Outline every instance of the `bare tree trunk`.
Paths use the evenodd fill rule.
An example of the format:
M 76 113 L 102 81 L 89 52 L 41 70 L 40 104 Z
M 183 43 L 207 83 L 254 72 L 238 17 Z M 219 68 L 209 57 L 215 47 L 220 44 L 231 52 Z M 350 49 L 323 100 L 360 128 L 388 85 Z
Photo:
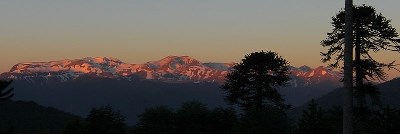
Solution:
M 353 74 L 352 68 L 353 69 L 352 65 L 353 59 L 353 45 L 352 41 L 353 31 L 353 0 L 345 0 L 345 37 L 344 58 L 344 88 L 345 86 L 343 101 L 343 134 L 352 134 L 353 130 L 352 123 L 353 123 L 352 119 L 353 115 Z

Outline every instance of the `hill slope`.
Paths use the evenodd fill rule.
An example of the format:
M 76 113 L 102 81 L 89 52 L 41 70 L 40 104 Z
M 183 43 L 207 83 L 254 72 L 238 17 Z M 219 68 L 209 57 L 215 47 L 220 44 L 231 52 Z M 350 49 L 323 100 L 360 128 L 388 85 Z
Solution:
M 33 102 L 17 101 L 7 101 L 3 102 L 0 102 L 0 129 L 4 129 L 6 128 L 13 127 L 16 134 L 57 134 L 61 133 L 66 123 L 73 119 L 80 118 L 80 117 L 49 107 L 44 107 L 37 104 Z
M 397 78 L 378 85 L 378 87 L 380 91 L 381 101 L 383 106 L 390 105 L 388 106 L 395 107 L 400 107 L 400 78 Z M 343 98 L 342 100 L 343 92 L 343 88 L 338 88 L 327 94 L 321 97 L 316 99 L 317 102 L 319 106 L 320 106 L 324 109 L 329 109 L 335 106 L 341 106 L 342 104 Z M 298 117 L 301 115 L 302 111 L 306 109 L 308 104 L 304 104 L 304 105 L 298 107 L 293 111 L 292 112 L 293 117 Z M 312 99 L 311 97 L 310 100 Z
M 13 85 L 15 88 L 15 95 L 13 99 L 17 100 L 32 101 L 36 102 L 41 105 L 54 107 L 80 116 L 85 117 L 93 107 L 98 107 L 107 105 L 111 105 L 117 110 L 121 111 L 122 114 L 127 117 L 127 123 L 131 125 L 136 123 L 137 119 L 137 115 L 144 111 L 146 108 L 161 105 L 165 105 L 173 107 L 177 107 L 186 101 L 197 100 L 208 104 L 212 107 L 217 106 L 225 106 L 223 98 L 224 95 L 217 85 L 212 83 L 201 83 L 197 84 L 193 83 L 169 83 L 145 80 L 143 81 L 132 81 L 111 79 L 107 78 L 87 77 L 81 78 L 66 82 L 55 84 L 36 84 L 28 83 L 25 81 L 14 81 Z

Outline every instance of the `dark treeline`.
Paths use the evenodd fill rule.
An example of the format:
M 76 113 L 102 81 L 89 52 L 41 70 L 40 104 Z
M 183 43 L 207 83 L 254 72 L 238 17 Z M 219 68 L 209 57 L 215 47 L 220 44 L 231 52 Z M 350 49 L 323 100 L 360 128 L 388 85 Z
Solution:
M 63 130 L 63 134 L 158 134 L 263 134 L 267 133 L 276 134 L 338 134 L 342 133 L 342 111 L 341 107 L 333 107 L 330 109 L 322 109 L 313 99 L 309 104 L 307 110 L 303 111 L 303 115 L 298 119 L 288 118 L 285 112 L 280 109 L 270 107 L 262 111 L 256 110 L 251 110 L 244 112 L 239 112 L 231 108 L 215 108 L 211 109 L 201 102 L 194 101 L 183 103 L 180 108 L 175 110 L 166 106 L 159 106 L 146 109 L 143 113 L 139 115 L 139 122 L 133 126 L 127 126 L 124 122 L 124 116 L 110 107 L 94 108 L 85 119 L 81 119 L 77 118 L 69 122 Z M 355 134 L 391 134 L 400 133 L 400 110 L 396 108 L 386 107 L 379 107 L 372 109 L 365 107 L 363 108 L 355 108 L 354 121 Z
M 47 134 L 55 134 L 59 133 L 68 134 L 141 134 L 184 134 L 188 133 L 217 134 L 231 133 L 235 134 L 280 133 L 307 134 L 340 134 L 342 129 L 342 109 L 338 107 L 323 109 L 314 101 L 310 102 L 307 108 L 299 118 L 289 118 L 283 110 L 271 108 L 262 112 L 254 110 L 243 112 L 229 108 L 210 108 L 206 105 L 197 101 L 183 103 L 179 108 L 173 109 L 167 106 L 159 106 L 149 108 L 139 115 L 139 122 L 133 126 L 126 125 L 124 119 L 126 118 L 116 110 L 108 106 L 92 109 L 88 116 L 82 118 L 68 114 L 52 108 L 45 108 L 32 102 L 21 102 L 7 101 L 1 103 L 0 122 L 0 134 L 24 134 L 28 133 Z M 400 110 L 395 108 L 387 107 L 378 107 L 370 108 L 367 107 L 363 108 L 356 108 L 354 116 L 354 127 L 357 134 L 391 134 L 400 133 Z
M 111 106 L 105 106 L 103 107 L 97 108 L 93 108 L 90 112 L 90 114 L 84 119 L 76 119 L 69 122 L 66 126 L 63 131 L 63 134 L 123 134 L 127 132 L 126 125 L 124 122 L 125 121 L 125 117 L 121 115 L 118 111 L 113 110 Z
M 122 134 L 126 133 L 135 134 L 228 134 L 235 133 L 239 134 L 258 133 L 291 133 L 293 129 L 286 115 L 280 109 L 262 111 L 254 110 L 239 114 L 233 108 L 215 108 L 211 109 L 207 107 L 207 105 L 197 101 L 182 103 L 181 107 L 175 110 L 166 106 L 160 106 L 146 109 L 143 113 L 139 115 L 139 121 L 136 125 L 129 127 L 124 123 L 124 117 L 119 112 L 115 111 L 110 107 L 94 108 L 85 119 L 76 119 L 69 122 L 63 130 L 63 134 Z
M 0 134 L 57 134 L 61 133 L 65 126 L 68 121 L 75 119 L 79 119 L 80 117 L 49 107 L 44 107 L 33 102 L 13 101 L 6 101 L 0 102 Z
M 214 134 L 227 134 L 232 132 L 233 125 L 237 122 L 236 114 L 234 110 L 229 108 L 219 108 L 209 109 L 206 105 L 196 101 L 193 101 L 182 104 L 182 106 L 176 110 L 172 110 L 171 108 L 164 106 L 157 107 L 146 109 L 145 112 L 139 115 L 139 123 L 132 128 L 132 133 L 143 134 L 154 134 L 158 133 L 173 134 L 177 133 L 188 134 L 202 134 L 207 133 Z
M 367 106 L 365 107 L 354 107 L 353 125 L 354 129 L 354 134 L 391 134 L 400 133 L 400 122 L 398 122 L 400 118 L 400 109 L 396 108 L 392 108 L 389 106 L 381 106 L 372 108 Z M 342 133 L 342 111 L 341 107 L 333 107 L 330 109 L 322 109 L 313 99 L 308 105 L 308 109 L 304 111 L 302 116 L 296 123 L 296 129 L 295 133 L 300 134 L 338 134 Z
M 140 120 L 135 126 L 128 127 L 124 122 L 124 117 L 119 112 L 114 110 L 109 106 L 92 109 L 89 115 L 84 119 L 76 119 L 69 122 L 63 130 L 63 134 L 122 134 L 126 133 L 141 134 L 180 134 L 178 133 L 187 134 L 217 134 L 232 133 L 233 127 L 238 121 L 235 110 L 228 108 L 218 108 L 210 109 L 204 104 L 196 101 L 192 101 L 181 104 L 183 105 L 179 109 L 175 110 L 166 106 L 160 106 L 146 109 L 142 114 L 138 115 Z

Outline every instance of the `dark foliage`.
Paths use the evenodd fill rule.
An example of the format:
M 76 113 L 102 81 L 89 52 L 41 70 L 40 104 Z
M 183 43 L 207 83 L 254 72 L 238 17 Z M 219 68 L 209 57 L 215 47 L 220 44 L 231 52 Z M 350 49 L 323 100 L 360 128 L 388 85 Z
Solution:
M 172 134 L 174 133 L 175 125 L 174 126 L 175 120 L 175 116 L 176 114 L 171 108 L 163 106 L 158 106 L 160 107 L 149 108 L 144 111 L 140 116 L 139 114 L 140 120 L 135 129 L 133 130 L 137 133 L 150 134 Z
M 343 123 L 343 109 L 340 107 L 333 107 L 327 111 L 326 114 L 326 118 L 325 123 L 327 124 L 326 127 L 328 133 L 326 134 L 338 134 L 342 133 L 343 127 L 342 129 Z
M 370 54 L 370 52 L 377 52 L 381 50 L 399 51 L 400 49 L 398 37 L 396 30 L 390 23 L 391 21 L 387 19 L 381 14 L 376 12 L 375 8 L 368 6 L 363 5 L 361 6 L 355 6 L 353 9 L 353 37 L 354 35 L 353 41 L 354 47 L 358 47 L 355 45 L 360 45 L 361 50 L 360 51 L 361 56 L 374 62 L 374 65 L 378 66 L 391 65 L 389 64 L 380 64 L 374 60 Z M 333 27 L 332 32 L 328 33 L 328 37 L 324 40 L 320 42 L 323 47 L 328 47 L 328 52 L 321 52 L 323 62 L 333 61 L 333 63 L 329 66 L 337 68 L 343 60 L 343 51 L 345 28 L 345 13 L 342 9 L 336 16 L 332 17 L 332 23 L 331 21 Z
M 399 124 L 400 116 L 400 110 L 398 109 L 387 106 L 388 107 L 380 107 L 376 109 L 372 109 L 367 107 L 356 107 L 355 110 L 354 122 L 355 130 L 355 134 L 391 134 L 400 133 L 400 122 Z
M 68 122 L 68 123 L 65 127 L 62 133 L 65 134 L 86 134 L 87 132 L 87 131 L 84 120 L 80 119 L 75 119 Z
M 222 88 L 227 94 L 226 99 L 229 103 L 239 105 L 243 110 L 256 109 L 263 109 L 267 107 L 277 107 L 281 109 L 286 109 L 289 105 L 284 104 L 284 100 L 278 92 L 279 88 L 286 85 L 289 79 L 289 66 L 287 61 L 275 53 L 270 51 L 266 52 L 256 52 L 246 55 L 240 64 L 238 64 L 233 67 L 233 71 L 226 76 L 226 81 Z
M 400 110 L 395 108 L 387 107 L 385 107 L 378 111 L 374 111 L 374 115 L 371 120 L 374 122 L 370 122 L 375 126 L 373 130 L 374 130 L 373 132 L 377 134 L 391 134 L 400 133 L 400 121 L 399 123 L 400 117 Z
M 275 107 L 271 107 L 262 110 L 258 109 L 251 109 L 247 111 L 243 114 L 238 122 L 234 127 L 233 129 L 233 133 L 238 134 L 288 134 L 292 133 L 292 127 L 288 119 L 284 110 L 278 109 Z
M 387 19 L 381 14 L 376 12 L 376 9 L 370 6 L 363 5 L 353 7 L 353 39 L 352 43 L 354 46 L 354 56 L 353 65 L 355 74 L 357 105 L 359 107 L 365 107 L 365 98 L 368 94 L 372 99 L 376 99 L 378 90 L 369 83 L 365 83 L 364 81 L 377 80 L 386 80 L 387 75 L 384 70 L 385 68 L 394 69 L 396 65 L 394 61 L 390 63 L 382 63 L 377 61 L 371 56 L 371 52 L 375 53 L 384 50 L 400 52 L 400 48 L 398 36 L 399 36 L 395 29 L 390 23 L 391 21 Z M 332 24 L 333 28 L 332 32 L 328 33 L 328 36 L 325 40 L 321 41 L 321 45 L 328 48 L 328 52 L 321 52 L 323 62 L 334 61 L 329 65 L 334 68 L 341 68 L 341 63 L 344 59 L 344 53 L 345 17 L 345 11 L 340 11 L 336 16 L 332 17 Z M 368 91 L 361 91 L 366 90 Z
M 125 125 L 124 120 L 125 122 L 125 117 L 120 114 L 120 113 L 113 110 L 111 106 L 104 106 L 106 107 L 94 108 L 90 111 L 90 113 L 86 119 L 86 125 L 88 134 L 120 134 L 125 132 Z
M 13 81 L 4 81 L 0 80 L 0 101 L 8 100 L 9 99 L 14 96 L 14 93 L 11 92 L 15 89 L 13 88 L 9 88 L 7 91 L 7 89 L 12 82 Z
M 380 106 L 381 104 L 381 96 L 380 98 L 381 93 L 378 87 L 370 82 L 368 82 L 359 86 L 359 87 L 357 88 L 361 90 L 355 90 L 354 95 L 358 100 L 359 105 L 356 107 L 360 107 L 360 108 L 368 106 Z M 366 96 L 368 96 L 370 100 L 371 101 L 367 101 L 366 99 Z M 368 105 L 367 102 L 370 102 Z
M 385 107 L 380 107 L 372 109 L 368 107 L 355 107 L 354 110 L 353 122 L 354 130 L 354 134 L 395 134 L 400 133 L 400 122 L 399 124 L 400 116 L 400 110 L 395 108 Z M 296 133 L 301 134 L 338 134 L 342 132 L 342 109 L 339 107 L 334 107 L 329 110 L 325 111 L 317 107 L 317 105 L 314 101 L 309 104 L 308 110 L 304 111 L 303 118 L 299 119 L 296 130 Z
M 325 123 L 326 118 L 324 114 L 325 114 L 321 107 L 318 107 L 318 106 L 314 99 L 312 99 L 308 106 L 308 107 L 307 111 L 304 111 L 302 117 L 297 124 L 297 128 L 296 133 L 299 134 L 325 134 L 329 132 L 329 129 L 326 129 L 327 124 Z
M 206 105 L 196 101 L 184 103 L 177 111 L 170 110 L 172 109 L 164 106 L 146 109 L 146 111 L 139 116 L 140 122 L 134 127 L 132 132 L 136 134 L 227 134 L 231 133 L 232 128 L 234 123 L 236 123 L 236 118 L 235 111 L 232 109 L 218 108 L 210 109 L 206 107 Z
M 11 88 L 7 90 L 8 86 L 13 82 L 11 81 L 4 81 L 0 80 L 0 101 L 5 101 L 13 97 L 14 95 L 15 94 L 11 92 L 14 90 L 14 88 Z M 14 128 L 13 126 L 9 126 L 4 125 L 0 126 L 0 134 L 9 134 L 14 133 Z M 1 106 L 0 108 L 1 110 Z
M 279 93 L 279 87 L 285 86 L 290 79 L 289 76 L 289 63 L 276 53 L 270 51 L 266 52 L 255 52 L 245 56 L 241 63 L 233 67 L 233 71 L 226 76 L 226 81 L 222 88 L 227 94 L 226 99 L 230 104 L 235 104 L 242 108 L 244 112 L 240 118 L 240 119 L 233 129 L 233 133 L 246 134 L 250 133 L 253 134 L 276 133 L 284 134 L 291 132 L 291 126 L 285 112 L 285 110 L 291 106 L 284 104 L 284 100 Z
M 211 114 L 208 117 L 211 123 L 211 124 L 207 125 L 210 126 L 209 130 L 217 134 L 230 134 L 232 129 L 233 129 L 234 124 L 238 121 L 235 110 L 228 108 L 229 109 L 221 108 L 213 108 L 215 109 L 211 110 Z
M 341 134 L 343 129 L 342 127 L 343 121 L 343 111 L 341 107 L 333 107 L 328 110 L 320 109 L 318 105 L 316 103 L 312 105 L 309 104 L 309 109 L 308 109 L 302 112 L 307 113 L 305 117 L 305 115 L 297 122 L 296 133 L 301 134 L 307 134 L 305 133 L 314 134 Z M 319 123 L 314 123 L 313 121 L 317 121 Z
M 208 129 L 211 122 L 208 118 L 210 112 L 206 105 L 198 102 L 188 102 L 183 104 L 179 110 L 177 110 L 176 119 L 176 128 L 179 133 L 189 134 L 191 133 L 195 134 L 196 133 L 202 134 L 201 133 L 211 132 Z
M 90 112 L 86 119 L 76 119 L 69 122 L 65 127 L 63 131 L 63 134 L 123 134 L 127 132 L 127 127 L 125 123 L 124 124 L 125 118 L 126 117 L 122 116 L 119 112 L 112 110 L 114 109 L 110 106 L 106 106 L 98 108 L 93 108 Z
M 79 119 L 79 117 L 50 107 L 43 107 L 33 102 L 13 101 L 9 100 L 0 103 L 0 134 L 12 132 L 10 134 L 60 134 L 67 123 L 71 120 L 75 119 Z

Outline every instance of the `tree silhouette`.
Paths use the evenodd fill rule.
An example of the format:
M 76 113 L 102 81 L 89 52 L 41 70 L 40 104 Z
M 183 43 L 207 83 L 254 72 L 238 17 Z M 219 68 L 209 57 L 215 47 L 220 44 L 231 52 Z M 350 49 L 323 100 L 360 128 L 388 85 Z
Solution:
M 195 101 L 191 101 L 189 102 L 183 103 L 181 107 L 176 113 L 177 113 L 176 122 L 176 126 L 178 133 L 187 134 L 200 134 L 209 132 L 209 126 L 210 122 L 208 117 L 210 112 L 208 108 L 207 108 L 205 104 Z
M 143 113 L 139 115 L 139 123 L 133 128 L 132 133 L 137 134 L 229 134 L 232 132 L 232 128 L 237 121 L 236 114 L 234 110 L 229 108 L 220 108 L 208 109 L 206 105 L 202 103 L 195 101 L 191 101 L 189 102 L 183 103 L 181 107 L 176 111 L 174 111 L 170 108 L 162 106 L 151 108 L 146 109 Z
M 390 23 L 391 21 L 385 18 L 381 13 L 377 13 L 375 9 L 370 6 L 362 5 L 362 6 L 353 6 L 353 31 L 351 43 L 354 48 L 354 58 L 353 62 L 356 78 L 355 77 L 357 97 L 357 105 L 361 107 L 365 104 L 365 92 L 361 91 L 366 86 L 364 81 L 377 80 L 385 80 L 387 75 L 384 71 L 385 68 L 394 69 L 394 62 L 388 63 L 382 63 L 377 61 L 371 56 L 371 52 L 377 52 L 382 50 L 395 51 L 400 51 L 398 35 L 395 28 L 392 27 Z M 322 61 L 327 62 L 333 59 L 335 60 L 329 66 L 336 68 L 341 68 L 340 64 L 344 59 L 344 49 L 343 49 L 345 33 L 345 11 L 340 11 L 336 16 L 332 17 L 332 22 L 333 30 L 329 33 L 327 38 L 321 42 L 321 45 L 325 47 L 329 47 L 327 52 L 320 53 L 323 57 Z
M 209 122 L 209 131 L 214 133 L 217 134 L 229 134 L 233 133 L 231 132 L 234 125 L 237 121 L 236 113 L 234 109 L 230 108 L 214 108 L 210 113 L 209 117 L 208 117 L 210 121 Z
M 114 111 L 111 106 L 104 106 L 106 107 L 94 108 L 90 111 L 90 113 L 86 119 L 87 126 L 87 130 L 89 134 L 120 134 L 125 132 L 125 125 L 124 121 L 125 121 L 124 117 L 118 112 Z
M 12 83 L 12 79 L 11 81 L 0 81 L 0 101 L 8 100 L 9 99 L 15 95 L 11 92 L 15 89 L 13 88 L 11 88 L 7 90 L 8 86 Z
M 222 88 L 227 94 L 226 99 L 229 103 L 238 105 L 244 110 L 257 109 L 261 110 L 270 107 L 276 107 L 282 109 L 288 108 L 288 105 L 284 104 L 284 100 L 278 92 L 280 86 L 285 86 L 290 79 L 288 75 L 289 73 L 288 62 L 274 52 L 269 51 L 265 52 L 261 52 L 256 52 L 246 55 L 240 64 L 238 64 L 233 67 L 233 71 L 226 76 L 226 81 Z
M 62 134 L 87 134 L 87 130 L 86 125 L 84 121 L 80 119 L 74 119 L 70 121 L 69 121 L 64 128 L 62 132 Z
M 370 54 L 370 52 L 377 52 L 382 50 L 399 51 L 400 49 L 398 34 L 395 29 L 390 23 L 391 21 L 385 18 L 381 13 L 377 13 L 375 8 L 371 6 L 361 5 L 363 6 L 353 6 L 353 38 L 352 43 L 355 49 L 355 60 L 363 60 L 360 58 L 370 59 L 377 63 Z M 323 47 L 329 47 L 327 52 L 320 52 L 323 57 L 322 61 L 327 62 L 332 60 L 332 57 L 335 61 L 329 65 L 332 67 L 340 67 L 340 62 L 343 61 L 344 52 L 343 49 L 345 33 L 345 12 L 341 10 L 338 14 L 332 17 L 332 26 L 334 27 L 332 31 L 328 33 L 328 37 L 324 40 L 320 42 Z M 360 61 L 354 61 L 357 62 L 362 62 Z
M 138 116 L 140 120 L 136 127 L 136 128 L 133 133 L 142 134 L 140 133 L 147 134 L 172 134 L 176 132 L 174 132 L 175 122 L 175 115 L 176 115 L 172 109 L 168 107 L 162 106 L 158 106 L 160 107 L 150 108 L 146 109 L 143 113 Z
M 353 0 L 345 0 L 345 25 L 344 46 L 343 50 L 344 70 L 344 87 L 345 89 L 343 99 L 343 134 L 352 134 L 353 128 L 352 124 L 353 122 L 352 118 L 353 114 L 353 82 L 353 75 L 352 71 L 353 65 L 352 67 L 353 51 L 352 43 L 353 37 L 353 24 L 352 26 L 353 20 Z
M 371 120 L 374 115 L 373 110 L 367 107 L 355 107 L 354 110 L 354 119 L 353 117 L 354 123 L 354 134 L 362 134 L 371 133 L 376 130 L 375 126 L 374 128 L 376 121 Z
M 244 112 L 241 117 L 237 124 L 235 126 L 232 133 L 235 134 L 291 134 L 292 132 L 292 127 L 286 114 L 283 109 L 279 109 L 275 107 L 272 107 L 268 108 L 263 109 L 265 110 L 254 109 L 250 109 Z
M 381 134 L 396 134 L 400 133 L 400 121 L 399 123 L 400 117 L 400 110 L 395 108 L 392 108 L 388 106 L 382 108 L 378 111 L 375 111 L 372 117 L 373 121 L 372 125 L 373 124 L 376 126 L 372 128 L 372 133 Z
M 307 110 L 303 112 L 303 115 L 299 121 L 297 125 L 297 134 L 318 134 L 329 133 L 329 129 L 325 129 L 327 124 L 325 120 L 326 120 L 324 114 L 325 114 L 321 107 L 318 107 L 318 104 L 314 101 L 316 100 L 312 99 L 309 105 Z
M 337 134 L 342 133 L 344 128 L 343 127 L 343 119 L 344 121 L 343 114 L 343 108 L 339 106 L 334 106 L 326 111 L 326 117 L 325 115 L 326 121 L 325 129 L 330 133 L 325 133 L 328 134 Z

